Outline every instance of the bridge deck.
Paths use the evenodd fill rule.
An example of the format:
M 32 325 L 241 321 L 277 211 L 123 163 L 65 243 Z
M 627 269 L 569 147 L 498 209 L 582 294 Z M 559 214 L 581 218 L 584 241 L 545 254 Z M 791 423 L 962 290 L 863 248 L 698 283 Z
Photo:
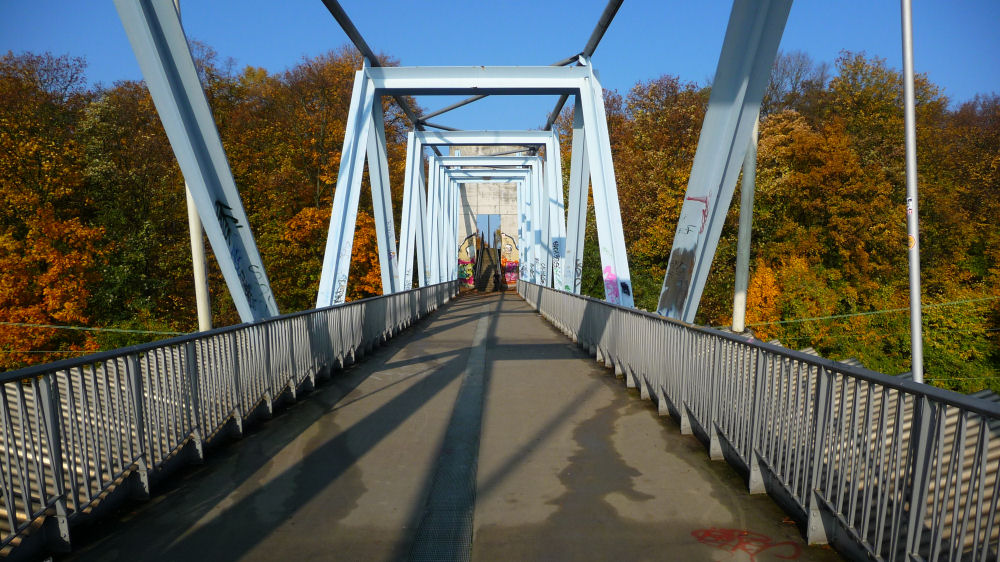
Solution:
M 655 406 L 631 395 L 620 382 L 539 317 L 515 294 L 461 297 L 296 404 L 168 484 L 162 493 L 75 539 L 78 559 L 148 559 L 153 560 L 336 559 L 471 558 L 485 560 L 630 559 L 701 560 L 838 559 L 830 549 L 805 546 L 797 529 L 767 496 L 749 496 L 741 478 L 724 463 L 710 461 L 696 438 L 679 434 L 676 424 L 658 416 Z M 438 531 L 460 529 L 472 525 L 472 543 Z

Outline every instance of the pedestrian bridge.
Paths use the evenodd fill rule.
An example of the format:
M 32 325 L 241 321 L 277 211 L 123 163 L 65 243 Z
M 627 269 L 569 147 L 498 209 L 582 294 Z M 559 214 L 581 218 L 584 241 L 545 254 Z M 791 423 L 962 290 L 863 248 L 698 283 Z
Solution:
M 61 552 L 78 559 L 527 559 L 716 559 L 997 560 L 1000 543 L 1000 405 L 993 394 L 965 396 L 693 323 L 742 162 L 750 173 L 757 114 L 791 1 L 734 2 L 656 313 L 635 310 L 601 85 L 590 58 L 622 0 L 610 1 L 584 50 L 548 67 L 383 67 L 335 0 L 323 1 L 365 58 L 354 85 L 315 310 L 280 315 L 173 2 L 115 0 L 192 198 L 193 249 L 203 245 L 196 225 L 202 224 L 243 324 L 0 374 L 0 555 L 24 560 Z M 459 295 L 457 258 L 460 184 L 499 176 L 516 185 L 520 268 L 517 292 Z M 560 96 L 542 131 L 457 131 L 426 120 L 489 95 Z M 384 296 L 345 302 L 357 210 L 367 162 Z M 391 95 L 410 121 L 397 247 L 382 102 Z M 605 301 L 580 296 L 587 209 L 593 200 Z M 562 150 L 552 124 L 573 97 L 568 202 L 563 204 Z M 472 95 L 421 117 L 406 104 L 405 95 Z M 518 150 L 471 159 L 439 148 L 512 144 Z M 914 324 L 920 326 L 919 282 L 911 287 Z M 915 208 L 909 213 L 911 257 L 917 253 Z
M 24 558 L 71 548 L 79 559 L 262 559 L 276 556 L 361 559 L 753 559 L 835 559 L 836 551 L 807 543 L 830 543 L 846 558 L 996 560 L 998 542 L 997 503 L 1000 407 L 984 399 L 959 395 L 734 335 L 523 282 L 516 292 L 459 295 L 456 281 L 12 372 L 5 375 L 2 409 L 3 526 L 5 553 Z

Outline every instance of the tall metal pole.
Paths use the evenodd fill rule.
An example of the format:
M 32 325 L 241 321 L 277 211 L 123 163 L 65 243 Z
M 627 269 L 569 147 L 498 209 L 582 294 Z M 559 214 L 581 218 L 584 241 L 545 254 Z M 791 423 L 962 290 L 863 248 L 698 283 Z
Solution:
M 904 99 L 906 166 L 907 189 L 906 193 L 910 300 L 911 364 L 911 372 L 915 382 L 923 383 L 923 356 L 919 250 L 917 165 L 913 51 L 912 34 L 912 13 L 911 0 L 901 0 L 904 73 Z
M 755 183 L 755 179 L 759 125 L 759 121 L 754 124 L 743 165 L 741 189 L 741 197 L 736 260 L 732 331 L 742 333 L 745 329 L 746 305 L 749 273 L 750 251 Z
M 204 248 L 203 229 L 194 200 L 186 181 L 185 186 L 187 212 L 191 247 L 193 272 L 196 297 L 198 324 L 199 331 L 207 331 L 212 329 L 212 319 L 210 297 L 207 275 L 207 263 Z M 174 5 L 180 19 L 180 11 L 179 0 L 174 0 Z

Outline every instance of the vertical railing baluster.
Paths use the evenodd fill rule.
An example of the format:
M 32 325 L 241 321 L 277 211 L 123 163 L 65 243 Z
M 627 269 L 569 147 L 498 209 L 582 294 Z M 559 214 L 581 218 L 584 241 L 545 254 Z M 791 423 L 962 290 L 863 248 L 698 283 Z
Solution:
M 142 375 L 137 355 L 129 354 L 126 358 L 126 370 L 131 389 L 132 413 L 135 425 L 136 441 L 138 452 L 134 460 L 136 467 L 136 494 L 145 497 L 149 496 L 149 469 L 151 458 L 146 445 L 146 432 L 144 411 L 145 407 Z
M 808 504 L 807 539 L 808 544 L 828 543 L 828 539 L 822 519 L 819 492 L 822 487 L 823 465 L 825 454 L 827 427 L 829 416 L 832 405 L 830 373 L 823 367 L 818 367 L 817 372 L 817 383 L 814 410 L 813 446 L 814 446 L 810 478 L 811 482 L 807 499 Z
M 52 374 L 42 375 L 38 388 L 39 392 L 37 398 L 42 408 L 55 496 L 53 499 L 55 532 L 50 534 L 50 547 L 56 550 L 65 552 L 70 550 L 71 544 L 65 482 L 63 477 L 62 444 L 60 429 L 61 407 L 57 385 L 53 383 Z M 44 490 L 45 484 L 44 479 L 40 479 L 40 485 Z M 14 506 L 11 502 L 9 509 Z
M 205 438 L 200 388 L 200 381 L 196 356 L 195 341 L 190 340 L 183 345 L 184 354 L 184 362 L 189 393 L 190 414 L 189 418 L 192 425 L 191 435 L 194 458 L 195 462 L 202 462 L 204 458 L 204 450 L 203 439 Z

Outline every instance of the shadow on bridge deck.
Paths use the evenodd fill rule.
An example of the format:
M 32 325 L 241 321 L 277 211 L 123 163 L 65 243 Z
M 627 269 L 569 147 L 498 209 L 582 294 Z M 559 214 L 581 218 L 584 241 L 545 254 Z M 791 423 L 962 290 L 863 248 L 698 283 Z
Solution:
M 806 547 L 797 529 L 767 496 L 748 496 L 743 480 L 724 463 L 710 461 L 700 441 L 680 434 L 675 422 L 658 417 L 655 405 L 640 399 L 529 308 L 517 295 L 509 293 L 459 298 L 298 403 L 289 406 L 248 436 L 174 479 L 150 502 L 137 504 L 73 537 L 78 548 L 70 557 L 83 560 L 389 559 L 608 560 L 737 560 L 838 559 L 829 549 Z

